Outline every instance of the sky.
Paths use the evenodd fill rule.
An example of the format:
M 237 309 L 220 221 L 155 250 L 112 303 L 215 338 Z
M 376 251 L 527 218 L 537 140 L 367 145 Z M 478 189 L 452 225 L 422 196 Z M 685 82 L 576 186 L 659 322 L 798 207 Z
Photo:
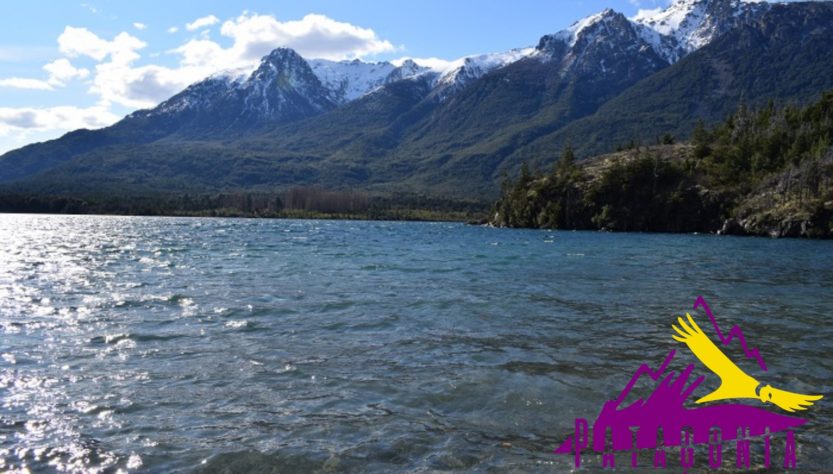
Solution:
M 426 0 L 407 2 L 384 0 L 318 0 L 300 1 L 270 0 L 219 1 L 155 0 L 131 1 L 98 0 L 60 1 L 29 0 L 6 4 L 0 20 L 0 153 L 34 142 L 55 138 L 72 129 L 107 127 L 135 109 L 152 107 L 194 82 L 223 69 L 253 67 L 264 54 L 279 46 L 291 47 L 307 58 L 382 60 L 396 61 L 408 57 L 436 67 L 463 56 L 535 45 L 542 35 L 559 31 L 579 19 L 609 7 L 631 17 L 641 8 L 665 6 L 670 0 Z

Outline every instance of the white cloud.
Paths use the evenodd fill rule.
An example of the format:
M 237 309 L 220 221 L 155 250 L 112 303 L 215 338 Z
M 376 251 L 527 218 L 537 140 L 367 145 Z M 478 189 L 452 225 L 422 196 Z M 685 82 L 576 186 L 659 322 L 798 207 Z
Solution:
M 210 40 L 198 39 L 189 41 L 178 48 L 174 49 L 172 52 L 181 55 L 181 61 L 184 66 L 205 66 L 211 68 L 218 67 L 225 62 L 233 59 L 227 50 L 223 49 L 219 44 Z
M 155 65 L 132 66 L 130 61 L 117 63 L 113 61 L 97 65 L 93 90 L 104 100 L 132 107 L 151 107 L 193 83 L 221 70 L 234 69 L 252 69 L 258 65 L 261 58 L 277 47 L 290 47 L 307 57 L 321 57 L 329 59 L 343 59 L 360 57 L 395 49 L 390 42 L 379 39 L 373 30 L 357 27 L 348 23 L 338 22 L 321 15 L 308 15 L 297 21 L 279 22 L 273 16 L 244 14 L 237 18 L 224 22 L 221 29 L 221 34 L 232 39 L 232 46 L 225 48 L 210 39 L 202 38 L 192 39 L 169 52 L 180 56 L 180 64 L 174 68 Z M 441 60 L 431 58 L 424 60 L 428 64 L 439 64 Z M 109 44 L 103 48 L 109 51 L 114 47 Z M 128 52 L 135 52 L 134 49 L 127 48 Z
M 212 15 L 202 17 L 198 18 L 192 22 L 186 24 L 185 27 L 188 31 L 194 31 L 198 29 L 216 24 L 220 21 L 216 16 Z
M 89 74 L 89 70 L 82 68 L 77 68 L 73 66 L 69 60 L 65 58 L 61 58 L 43 66 L 43 68 L 49 75 L 48 84 L 55 86 L 62 86 L 74 79 L 85 79 Z
M 146 43 L 125 32 L 121 32 L 111 41 L 104 40 L 85 28 L 78 28 L 67 26 L 64 31 L 58 38 L 59 50 L 70 57 L 87 56 L 100 62 L 109 56 L 111 61 L 126 64 L 139 58 L 137 51 L 145 47 Z
M 143 108 L 152 107 L 183 89 L 193 82 L 205 77 L 201 72 L 195 73 L 192 68 L 170 68 L 154 65 L 135 67 L 111 62 L 96 66 L 96 73 L 93 86 L 91 91 L 99 95 L 103 101 L 117 103 L 133 108 Z
M 10 77 L 12 78 L 6 78 L 0 79 L 0 87 L 35 90 L 52 90 L 52 86 L 46 81 L 28 78 Z
M 58 38 L 59 50 L 70 57 L 87 56 L 100 62 L 109 56 L 111 61 L 120 64 L 129 64 L 140 57 L 137 51 L 145 47 L 146 43 L 125 32 L 120 33 L 111 41 L 107 41 L 99 37 L 85 28 L 75 28 L 68 25 Z
M 203 60 L 196 56 L 187 58 L 183 55 L 180 66 L 174 68 L 155 65 L 136 66 L 135 63 L 140 57 L 139 51 L 146 47 L 146 43 L 125 32 L 120 33 L 111 40 L 103 39 L 86 29 L 67 26 L 58 39 L 60 51 L 71 57 L 86 56 L 99 62 L 95 67 L 90 91 L 106 103 L 114 103 L 133 108 L 151 107 L 155 105 L 191 84 L 224 67 L 223 63 Z M 90 71 L 74 69 L 67 59 L 48 65 L 50 74 L 54 73 L 54 82 L 63 82 L 70 77 L 85 77 Z M 219 45 L 206 41 L 220 51 Z M 211 58 L 219 59 L 215 53 Z
M 140 57 L 137 51 L 144 48 L 147 44 L 139 39 L 124 32 L 122 32 L 115 37 L 110 43 L 110 48 L 109 52 L 112 63 L 129 64 Z
M 98 128 L 110 125 L 116 122 L 120 117 L 110 111 L 108 107 L 102 104 L 98 104 L 90 107 L 80 107 L 66 106 L 38 108 L 34 107 L 12 108 L 0 108 L 0 154 L 35 141 L 41 141 L 55 138 L 69 131 L 81 128 Z
M 112 124 L 120 118 L 101 104 L 86 108 L 67 106 L 36 108 L 0 108 L 0 135 L 5 135 L 13 132 L 28 131 L 33 132 L 55 130 L 63 131 L 81 128 L 98 128 Z
M 84 56 L 88 56 L 98 61 L 103 60 L 107 55 L 109 51 L 109 43 L 96 35 L 85 28 L 76 28 L 71 26 L 67 26 L 58 38 L 59 50 L 63 53 L 71 57 Z
M 232 46 L 225 48 L 211 40 L 203 38 L 192 39 L 168 52 L 181 56 L 178 67 L 167 67 L 155 65 L 133 66 L 136 51 L 145 45 L 138 40 L 117 42 L 124 32 L 113 41 L 100 43 L 97 37 L 85 44 L 96 45 L 96 49 L 84 54 L 104 52 L 105 57 L 112 50 L 120 51 L 129 60 L 104 62 L 96 66 L 93 91 L 104 100 L 130 107 L 151 107 L 193 83 L 221 70 L 230 69 L 254 69 L 265 54 L 280 46 L 292 47 L 304 56 L 334 59 L 354 58 L 395 49 L 390 42 L 379 39 L 373 31 L 333 20 L 320 15 L 308 15 L 299 21 L 281 22 L 270 16 L 244 14 L 223 24 L 221 34 L 232 39 Z M 424 61 L 429 64 L 438 64 L 441 60 L 431 58 Z M 72 51 L 82 49 L 76 46 Z
M 307 15 L 299 20 L 281 22 L 269 15 L 244 13 L 223 23 L 220 33 L 231 40 L 228 47 L 204 37 L 193 38 L 166 53 L 178 56 L 178 64 L 171 66 L 138 63 L 147 44 L 129 33 L 121 32 L 111 39 L 101 37 L 84 27 L 67 26 L 57 39 L 58 46 L 64 57 L 46 64 L 43 68 L 49 76 L 47 80 L 15 78 L 0 79 L 0 86 L 48 90 L 62 86 L 76 79 L 91 79 L 89 91 L 100 102 L 94 108 L 3 109 L 0 125 L 6 127 L 48 129 L 91 127 L 112 123 L 115 119 L 109 111 L 111 106 L 121 105 L 132 109 L 152 107 L 193 83 L 221 70 L 234 69 L 254 69 L 259 63 L 261 58 L 277 47 L 291 47 L 304 56 L 332 59 L 350 59 L 397 50 L 389 41 L 381 39 L 372 29 L 364 28 L 316 14 Z M 188 24 L 187 28 L 191 31 L 220 22 L 215 16 L 209 15 Z M 60 128 L 56 122 L 47 122 L 46 113 L 61 112 L 67 124 Z M 81 110 L 102 114 L 102 122 L 80 120 Z M 91 68 L 76 67 L 70 58 L 89 58 L 97 63 Z M 426 64 L 442 61 L 434 58 L 424 60 Z M 175 26 L 169 32 L 179 31 Z
M 271 16 L 245 13 L 238 17 L 224 22 L 220 31 L 222 35 L 232 39 L 232 45 L 226 48 L 207 38 L 192 39 L 170 51 L 181 56 L 181 68 L 187 68 L 189 73 L 206 75 L 225 69 L 254 68 L 261 58 L 278 47 L 290 47 L 305 57 L 340 60 L 356 58 L 396 50 L 389 41 L 380 39 L 372 29 L 358 27 L 349 23 L 339 22 L 322 15 L 313 14 L 307 15 L 300 20 L 281 22 Z M 199 79 L 187 74 L 190 79 Z
M 86 29 L 67 26 L 58 39 L 59 50 L 70 57 L 87 56 L 99 62 L 96 66 L 91 91 L 107 102 L 113 102 L 132 107 L 142 107 L 152 105 L 160 100 L 148 92 L 145 86 L 147 73 L 140 68 L 134 68 L 133 63 L 140 58 L 138 51 L 146 47 L 146 43 L 125 32 L 121 32 L 110 41 L 103 39 Z M 76 75 L 84 73 L 76 71 Z
M 48 80 L 29 78 L 12 77 L 8 78 L 0 78 L 0 87 L 35 90 L 51 90 L 55 87 L 63 86 L 69 81 L 76 78 L 83 79 L 89 75 L 89 70 L 82 68 L 76 68 L 65 58 L 61 58 L 43 66 L 43 68 L 49 75 Z
M 168 34 L 169 33 L 172 34 L 178 32 L 179 28 L 175 26 L 173 26 L 167 29 Z
M 138 30 L 145 30 L 147 27 L 147 25 L 143 23 L 139 22 L 134 22 L 132 26 Z
M 319 14 L 309 14 L 298 20 L 282 22 L 269 15 L 249 14 L 245 13 L 235 19 L 224 22 L 220 33 L 233 39 L 232 53 L 238 58 L 244 60 L 255 60 L 267 54 L 273 49 L 279 46 L 292 48 L 304 57 L 330 59 L 348 59 L 392 51 L 396 49 L 389 41 L 380 39 L 372 29 L 359 27 L 345 22 L 340 22 Z

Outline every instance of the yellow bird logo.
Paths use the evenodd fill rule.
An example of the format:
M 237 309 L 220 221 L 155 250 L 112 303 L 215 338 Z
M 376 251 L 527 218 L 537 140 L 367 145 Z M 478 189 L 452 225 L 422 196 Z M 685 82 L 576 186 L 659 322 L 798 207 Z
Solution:
M 678 318 L 679 326 L 671 325 L 677 334 L 672 336 L 674 340 L 685 343 L 696 357 L 710 370 L 720 378 L 721 384 L 717 389 L 696 401 L 698 404 L 717 400 L 732 399 L 757 399 L 764 403 L 773 403 L 785 411 L 790 412 L 805 410 L 816 401 L 822 399 L 822 395 L 808 395 L 791 392 L 775 388 L 770 385 L 762 385 L 759 381 L 747 374 L 723 353 L 700 328 L 687 312 L 687 323 L 682 317 Z

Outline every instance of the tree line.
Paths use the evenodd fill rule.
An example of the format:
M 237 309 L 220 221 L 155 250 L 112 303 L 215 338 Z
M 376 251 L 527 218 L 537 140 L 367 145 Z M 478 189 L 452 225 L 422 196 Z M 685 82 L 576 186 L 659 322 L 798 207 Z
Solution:
M 375 195 L 359 190 L 328 190 L 312 186 L 299 187 L 280 192 L 249 192 L 160 194 L 117 196 L 110 193 L 100 195 L 70 196 L 0 192 L 0 212 L 11 213 L 92 214 L 200 216 L 213 217 L 298 217 L 409 220 L 469 220 L 482 215 L 489 205 L 481 201 L 464 201 L 404 194 Z
M 756 112 L 743 104 L 726 120 L 711 127 L 698 122 L 688 143 L 675 145 L 673 137 L 665 136 L 655 145 L 645 147 L 632 143 L 613 154 L 577 163 L 572 149 L 568 144 L 550 170 L 533 172 L 524 163 L 516 180 L 504 180 L 500 198 L 493 207 L 491 223 L 497 226 L 569 229 L 603 229 L 617 231 L 712 232 L 723 229 L 732 219 L 741 220 L 752 231 L 799 220 L 808 236 L 833 236 L 833 99 L 833 90 L 822 95 L 819 101 L 803 107 L 789 105 L 779 108 L 771 102 Z

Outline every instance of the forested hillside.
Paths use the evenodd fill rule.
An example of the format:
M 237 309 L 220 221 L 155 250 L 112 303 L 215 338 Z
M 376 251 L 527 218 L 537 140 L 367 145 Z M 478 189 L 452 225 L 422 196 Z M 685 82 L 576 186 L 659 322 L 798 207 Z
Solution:
M 571 229 L 599 229 L 617 231 L 703 232 L 781 236 L 833 237 L 833 95 L 832 91 L 824 94 L 820 100 L 806 107 L 768 105 L 754 111 L 742 104 L 725 122 L 713 127 L 695 126 L 690 142 L 675 145 L 670 134 L 663 137 L 660 144 L 649 146 L 632 145 L 629 149 L 576 164 L 572 147 L 567 147 L 551 171 L 533 173 L 525 165 L 518 180 L 504 182 L 502 196 L 495 206 L 491 221 L 495 226 Z

